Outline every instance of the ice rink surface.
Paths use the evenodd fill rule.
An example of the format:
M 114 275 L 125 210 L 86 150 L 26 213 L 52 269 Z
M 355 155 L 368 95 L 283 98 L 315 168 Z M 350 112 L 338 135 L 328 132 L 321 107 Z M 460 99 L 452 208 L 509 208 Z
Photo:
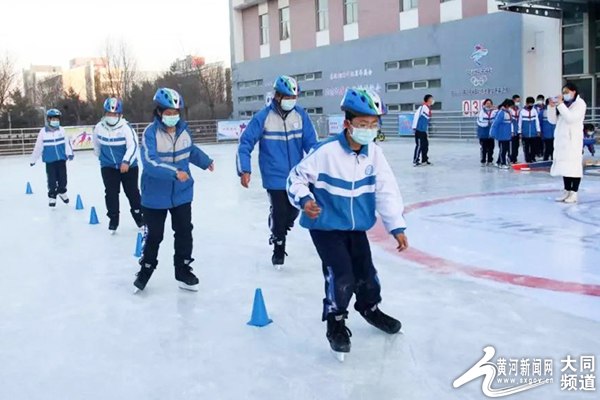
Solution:
M 282 272 L 271 267 L 267 225 L 268 199 L 256 172 L 249 191 L 241 187 L 235 172 L 235 145 L 210 145 L 202 147 L 215 161 L 215 173 L 192 169 L 196 183 L 193 207 L 195 271 L 201 280 L 199 293 L 178 290 L 172 265 L 173 241 L 168 219 L 157 270 L 143 293 L 132 295 L 134 275 L 139 268 L 134 254 L 137 232 L 122 193 L 121 225 L 115 237 L 108 234 L 99 164 L 90 152 L 77 153 L 75 161 L 68 164 L 70 204 L 48 209 L 43 163 L 30 168 L 27 157 L 0 157 L 0 400 L 122 400 L 219 399 L 301 400 L 482 399 L 481 377 L 455 390 L 451 383 L 482 358 L 484 346 L 495 346 L 497 357 L 554 359 L 553 383 L 512 396 L 518 399 L 593 399 L 598 392 L 560 391 L 561 358 L 600 354 L 600 178 L 584 177 L 578 206 L 553 202 L 563 182 L 543 172 L 515 172 L 479 167 L 477 143 L 432 141 L 430 153 L 435 166 L 412 168 L 412 141 L 384 142 L 383 149 L 397 177 L 406 205 L 410 251 L 401 256 L 393 251 L 394 240 L 376 228 L 371 232 L 373 255 L 383 288 L 381 309 L 403 321 L 403 333 L 390 337 L 367 325 L 354 310 L 346 323 L 352 331 L 352 353 L 342 365 L 331 356 L 321 317 L 323 285 L 320 262 L 307 231 L 297 226 L 288 238 L 288 258 Z M 247 326 L 256 287 L 261 287 L 272 324 L 263 329 Z M 91 205 L 97 209 L 101 225 L 88 225 Z M 80 194 L 86 210 L 75 211 L 75 195 Z M 34 195 L 25 196 L 26 181 L 31 182 Z

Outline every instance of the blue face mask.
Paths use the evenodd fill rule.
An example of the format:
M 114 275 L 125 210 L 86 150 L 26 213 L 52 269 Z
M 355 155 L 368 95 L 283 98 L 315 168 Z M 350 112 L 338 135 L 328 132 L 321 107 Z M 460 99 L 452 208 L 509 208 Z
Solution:
M 351 134 L 353 140 L 358 143 L 362 145 L 367 145 L 375 139 L 377 135 L 377 129 L 354 128 Z
M 180 116 L 179 115 L 175 115 L 173 116 L 163 116 L 162 118 L 162 122 L 168 127 L 173 127 L 177 125 L 177 124 L 180 120 Z
M 49 122 L 49 125 L 54 128 L 56 128 L 60 127 L 60 121 L 54 120 L 53 120 Z

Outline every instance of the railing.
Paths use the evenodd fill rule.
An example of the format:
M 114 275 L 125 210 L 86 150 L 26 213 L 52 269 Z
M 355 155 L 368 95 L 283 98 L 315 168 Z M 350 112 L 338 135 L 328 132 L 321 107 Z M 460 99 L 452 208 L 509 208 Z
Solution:
M 0 130 L 0 156 L 13 155 L 21 155 L 30 154 L 33 150 L 40 128 L 24 128 L 22 129 L 6 129 Z M 188 121 L 189 130 L 195 143 L 216 143 L 217 121 L 211 120 L 209 121 Z M 138 134 L 140 136 L 149 123 L 131 123 Z
M 455 139 L 477 139 L 477 133 L 476 116 L 463 116 L 461 112 L 435 111 L 431 120 L 430 131 L 431 138 Z M 22 129 L 9 129 L 0 130 L 0 156 L 30 154 L 33 150 L 40 128 L 24 128 Z M 188 121 L 189 128 L 195 143 L 216 143 L 217 121 L 211 120 L 209 121 Z M 398 138 L 398 114 L 388 114 L 382 118 L 382 130 L 388 138 Z M 328 115 L 319 115 L 310 117 L 320 138 L 328 137 Z M 588 108 L 585 121 L 600 125 L 600 108 Z M 132 125 L 140 136 L 143 131 L 149 123 L 133 123 Z

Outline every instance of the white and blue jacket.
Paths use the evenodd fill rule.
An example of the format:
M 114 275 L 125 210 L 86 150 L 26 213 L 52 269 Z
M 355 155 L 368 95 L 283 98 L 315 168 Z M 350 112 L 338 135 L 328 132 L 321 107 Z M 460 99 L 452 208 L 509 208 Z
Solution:
M 486 110 L 484 107 L 479 113 L 477 121 L 478 128 L 477 133 L 479 139 L 488 139 L 492 138 L 491 133 L 491 127 L 494 121 L 497 111 L 492 109 Z
M 491 128 L 491 136 L 499 141 L 510 141 L 514 134 L 514 126 L 513 121 L 512 114 L 510 110 L 506 110 L 500 109 L 497 113 Z
M 407 228 L 403 215 L 403 201 L 394 175 L 380 147 L 374 143 L 365 146 L 357 153 L 349 147 L 344 132 L 318 144 L 291 172 L 288 179 L 287 188 L 289 200 L 297 209 L 303 209 L 305 203 L 311 199 L 316 201 L 322 211 L 318 218 L 311 219 L 303 213 L 300 222 L 301 226 L 311 230 L 367 231 L 376 223 L 376 210 L 380 215 L 387 230 L 394 235 L 402 232 Z
M 427 132 L 430 122 L 431 114 L 431 110 L 428 105 L 424 104 L 418 108 L 414 115 L 412 129 L 423 132 Z
M 58 161 L 72 160 L 74 156 L 71 143 L 63 127 L 60 127 L 56 129 L 49 127 L 44 127 L 39 131 L 35 146 L 31 158 L 31 164 L 35 164 L 41 155 L 43 163 L 52 163 Z
M 119 122 L 113 127 L 109 126 L 102 121 L 95 126 L 93 133 L 93 139 L 94 153 L 99 159 L 102 168 L 110 168 L 119 169 L 123 163 L 128 164 L 132 167 L 137 166 L 138 141 L 138 137 L 135 131 L 125 119 L 121 118 Z
M 541 127 L 542 135 L 543 139 L 553 139 L 554 137 L 554 133 L 556 126 L 556 125 L 550 122 L 548 118 L 548 108 L 544 108 L 541 115 L 542 115 L 542 120 Z
M 141 186 L 142 206 L 153 209 L 171 209 L 192 202 L 194 181 L 191 176 L 189 164 L 191 163 L 203 169 L 207 169 L 214 161 L 194 144 L 186 122 L 180 121 L 176 127 L 176 133 L 172 135 L 166 132 L 166 128 L 162 122 L 155 118 L 154 122 L 144 130 L 141 146 L 141 156 L 143 168 Z M 190 175 L 190 179 L 185 182 L 177 180 L 177 171 L 185 171 Z
M 527 138 L 532 138 L 537 137 L 537 135 L 541 130 L 538 112 L 534 107 L 521 109 L 519 115 L 518 128 L 518 132 L 522 137 Z
M 300 107 L 296 107 L 288 113 L 284 120 L 273 101 L 270 106 L 266 107 L 254 116 L 240 137 L 237 158 L 237 171 L 240 176 L 244 173 L 251 173 L 251 153 L 258 141 L 260 141 L 259 165 L 264 188 L 272 190 L 286 190 L 286 180 L 292 168 L 296 166 L 317 142 L 316 132 L 307 112 Z
M 515 136 L 518 135 L 519 129 L 518 125 L 519 115 L 521 109 L 520 108 L 515 106 L 508 109 L 508 111 L 512 117 L 513 129 Z

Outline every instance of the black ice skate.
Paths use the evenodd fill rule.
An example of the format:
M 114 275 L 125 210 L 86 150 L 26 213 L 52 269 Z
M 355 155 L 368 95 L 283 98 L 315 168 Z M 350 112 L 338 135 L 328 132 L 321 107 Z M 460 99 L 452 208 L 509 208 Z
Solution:
M 60 199 L 66 204 L 70 203 L 69 202 L 69 199 L 67 194 L 65 193 L 61 194 L 59 194 Z
M 140 209 L 136 209 L 138 210 L 131 210 L 131 213 L 134 220 L 138 228 L 143 228 L 144 224 L 143 219 L 143 215 Z
M 136 275 L 137 277 L 134 283 L 135 288 L 134 293 L 144 290 L 146 286 L 156 267 L 151 264 L 145 263 L 140 262 L 141 266 L 140 271 Z
M 284 264 L 287 254 L 285 250 L 286 238 L 278 239 L 272 236 L 270 239 L 270 244 L 274 245 L 272 260 L 272 264 L 279 270 Z
M 119 225 L 119 217 L 118 215 L 116 216 L 109 217 L 109 226 L 108 228 L 111 235 L 114 235 Z
M 351 346 L 350 338 L 352 334 L 349 328 L 346 327 L 345 322 L 346 315 L 338 315 L 330 314 L 327 318 L 327 332 L 326 336 L 330 344 L 332 351 L 338 360 L 338 361 L 343 362 L 346 354 L 350 352 Z
M 54 208 L 56 205 L 56 198 L 49 198 L 49 207 Z
M 192 273 L 193 269 L 189 265 L 195 260 L 191 259 L 192 260 L 185 260 L 183 265 L 175 265 L 175 278 L 179 283 L 179 287 L 182 289 L 192 291 L 198 291 L 198 287 L 199 281 L 197 277 Z
M 360 313 L 363 318 L 370 324 L 375 327 L 389 334 L 395 334 L 399 332 L 401 328 L 401 322 L 391 317 L 380 311 L 377 305 Z

